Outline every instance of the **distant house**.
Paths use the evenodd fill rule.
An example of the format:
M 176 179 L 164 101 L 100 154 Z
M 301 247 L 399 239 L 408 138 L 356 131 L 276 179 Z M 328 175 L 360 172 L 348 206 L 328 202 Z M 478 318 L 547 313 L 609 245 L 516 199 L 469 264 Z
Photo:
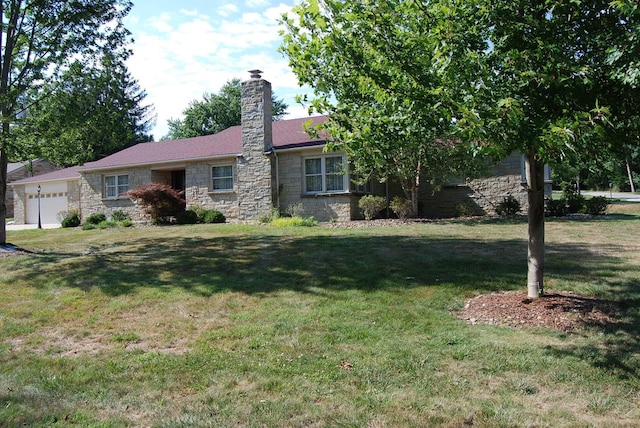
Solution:
M 24 179 L 29 177 L 41 175 L 59 169 L 56 165 L 48 161 L 39 159 L 22 162 L 12 162 L 7 164 L 7 184 Z M 14 217 L 14 202 L 13 187 L 8 185 L 6 196 L 7 217 Z
M 390 192 L 399 192 L 395 187 L 378 184 L 370 186 L 358 186 L 349 178 L 347 154 L 339 152 L 324 152 L 326 139 L 310 137 L 305 131 L 305 124 L 327 121 L 325 116 L 271 122 L 271 84 L 257 75 L 252 75 L 251 79 L 242 83 L 242 125 L 229 128 L 217 134 L 179 140 L 137 144 L 100 160 L 77 167 L 19 181 L 13 184 L 15 191 L 15 223 L 31 223 L 38 218 L 34 213 L 37 189 L 40 185 L 40 214 L 49 221 L 60 221 L 62 211 L 78 210 L 83 218 L 94 213 L 109 214 L 116 210 L 128 212 L 135 220 L 143 220 L 141 209 L 123 194 L 127 191 L 150 182 L 167 184 L 184 193 L 188 207 L 198 206 L 221 211 L 229 218 L 251 221 L 276 206 L 283 210 L 294 204 L 301 208 L 304 216 L 313 216 L 321 221 L 344 221 L 360 218 L 358 199 L 366 193 L 392 196 Z M 455 215 L 457 207 L 463 203 L 471 204 L 480 211 L 489 212 L 505 197 L 511 195 L 526 205 L 526 192 L 523 186 L 521 155 L 514 155 L 495 168 L 495 174 L 490 177 L 453 183 L 434 195 L 426 188 L 422 196 L 423 214 L 434 217 Z

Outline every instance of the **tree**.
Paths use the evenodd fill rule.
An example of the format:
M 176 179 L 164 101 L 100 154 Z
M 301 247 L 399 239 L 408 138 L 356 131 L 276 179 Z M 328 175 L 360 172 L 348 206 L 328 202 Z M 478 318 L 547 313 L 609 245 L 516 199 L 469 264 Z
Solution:
M 9 158 L 19 151 L 18 142 L 14 137 L 14 130 L 19 127 L 20 117 L 25 107 L 26 94 L 42 88 L 46 82 L 54 82 L 64 73 L 73 59 L 79 57 L 88 58 L 101 53 L 103 47 L 110 41 L 126 39 L 127 33 L 122 24 L 122 19 L 129 11 L 132 5 L 129 0 L 30 0 L 1 0 L 0 5 L 0 15 L 2 19 L 2 39 L 0 43 L 0 220 L 0 245 L 6 244 L 6 206 L 7 166 Z M 39 99 L 29 99 L 35 103 Z
M 515 150 L 525 154 L 528 197 L 528 265 L 527 286 L 529 297 L 537 297 L 544 293 L 544 163 L 565 159 L 572 152 L 585 159 L 598 160 L 618 147 L 616 135 L 638 135 L 632 105 L 638 105 L 638 93 L 629 85 L 622 84 L 611 63 L 612 47 L 625 47 L 638 31 L 637 18 L 613 7 L 605 0 L 588 2 L 552 0 L 459 0 L 421 1 L 407 0 L 355 1 L 346 6 L 336 0 L 307 0 L 297 8 L 300 25 L 289 18 L 284 20 L 288 30 L 283 48 L 291 58 L 294 71 L 302 82 L 314 85 L 320 106 L 333 97 L 340 104 L 345 94 L 334 76 L 328 76 L 325 60 L 333 49 L 338 52 L 334 61 L 345 62 L 343 57 L 353 53 L 343 48 L 344 40 L 323 38 L 327 28 L 346 34 L 349 41 L 381 49 L 386 45 L 385 55 L 355 55 L 363 84 L 351 89 L 367 98 L 370 86 L 375 94 L 378 86 L 386 88 L 384 105 L 395 99 L 394 112 L 401 104 L 409 110 L 405 114 L 424 121 L 423 110 L 439 106 L 443 126 L 454 125 L 456 136 L 467 143 L 475 153 L 503 157 Z M 389 155 L 396 149 L 369 143 Z M 400 77 L 382 72 L 389 67 L 401 71 Z M 359 105 L 354 101 L 352 114 L 358 117 Z M 371 37 L 357 30 L 362 27 L 371 33 Z M 354 69 L 347 67 L 342 74 L 354 73 Z M 400 101 L 417 99 L 425 102 L 415 103 Z M 625 64 L 617 64 L 617 70 L 625 70 Z M 342 11 L 344 19 L 338 18 L 335 11 Z
M 327 1 L 320 4 L 316 1 L 307 1 L 294 8 L 294 15 L 282 19 L 286 29 L 281 50 L 288 58 L 301 83 L 310 85 L 314 90 L 315 98 L 310 106 L 312 111 L 329 114 L 330 120 L 321 125 L 331 139 L 330 149 L 342 148 L 349 155 L 355 175 L 365 180 L 375 177 L 383 181 L 393 178 L 399 182 L 412 203 L 413 214 L 417 213 L 421 180 L 425 180 L 437 191 L 453 174 L 463 169 L 468 173 L 477 166 L 457 139 L 452 136 L 451 98 L 443 89 L 444 82 L 439 71 L 442 65 L 438 58 L 430 55 L 416 55 L 414 51 L 435 51 L 437 40 L 428 33 L 434 16 L 418 14 L 412 2 L 387 1 L 379 2 L 357 1 L 349 2 Z
M 128 55 L 128 51 L 117 52 L 109 48 L 95 65 L 85 60 L 76 60 L 65 72 L 59 82 L 45 84 L 33 97 L 37 100 L 41 91 L 50 94 L 28 108 L 20 127 L 16 129 L 17 138 L 21 143 L 22 158 L 44 158 L 61 165 L 73 165 L 80 164 L 107 156 L 125 147 L 141 142 L 151 141 L 152 137 L 145 134 L 152 121 L 152 107 L 141 104 L 147 95 L 131 76 L 124 63 Z
M 241 125 L 241 79 L 232 79 L 224 84 L 218 94 L 205 93 L 202 100 L 193 100 L 183 112 L 184 119 L 168 119 L 169 133 L 163 137 L 164 140 L 179 139 L 214 134 L 232 126 Z M 286 115 L 288 106 L 281 100 L 272 97 L 272 114 L 273 120 L 279 120 Z

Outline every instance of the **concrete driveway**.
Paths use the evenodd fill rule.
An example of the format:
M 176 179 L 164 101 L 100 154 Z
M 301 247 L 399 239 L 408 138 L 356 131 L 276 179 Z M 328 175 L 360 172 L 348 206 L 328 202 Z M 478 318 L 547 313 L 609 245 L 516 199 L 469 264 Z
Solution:
M 11 224 L 7 224 L 6 226 L 6 230 L 9 231 L 15 231 L 33 229 L 37 229 L 37 225 L 35 224 L 27 224 L 19 225 Z M 42 224 L 42 228 L 45 229 L 56 229 L 61 227 L 61 225 L 59 224 Z
M 580 194 L 590 196 L 602 196 L 608 198 L 617 199 L 629 202 L 640 202 L 640 193 L 622 192 L 595 191 L 582 191 Z

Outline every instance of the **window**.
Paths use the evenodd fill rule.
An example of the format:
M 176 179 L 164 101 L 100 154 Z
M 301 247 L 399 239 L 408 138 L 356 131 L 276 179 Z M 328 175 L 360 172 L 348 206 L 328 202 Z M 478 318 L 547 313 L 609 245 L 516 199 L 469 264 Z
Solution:
M 338 156 L 326 156 L 314 158 L 308 158 L 304 160 L 305 188 L 305 192 L 310 193 L 335 192 L 343 192 L 347 190 L 348 177 L 344 170 L 345 160 L 343 155 Z
M 129 190 L 129 184 L 128 175 L 115 175 L 111 176 L 105 176 L 105 186 L 104 197 L 107 198 L 113 199 L 117 198 L 121 195 Z
M 212 166 L 212 191 L 224 191 L 233 190 L 234 181 L 233 178 L 233 165 L 226 165 L 222 166 Z

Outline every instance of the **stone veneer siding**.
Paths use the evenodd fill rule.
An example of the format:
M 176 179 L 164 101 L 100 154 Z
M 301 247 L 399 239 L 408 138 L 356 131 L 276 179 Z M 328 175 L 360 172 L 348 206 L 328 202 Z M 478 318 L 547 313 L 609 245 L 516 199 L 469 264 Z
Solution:
M 236 180 L 238 208 L 237 216 L 241 220 L 255 220 L 262 214 L 271 210 L 274 203 L 274 190 L 272 184 L 275 166 L 272 161 L 272 114 L 271 110 L 272 106 L 271 87 L 270 83 L 260 78 L 253 77 L 249 80 L 242 82 L 242 156 L 236 164 Z
M 427 217 L 454 217 L 460 215 L 460 205 L 466 205 L 475 209 L 477 214 L 495 214 L 495 209 L 507 196 L 512 196 L 521 203 L 522 213 L 526 213 L 526 209 L 528 205 L 526 187 L 523 185 L 521 155 L 514 153 L 506 159 L 492 168 L 492 176 L 470 180 L 463 185 L 446 186 L 440 191 L 433 194 L 429 188 L 423 188 L 420 194 L 421 215 Z
M 236 171 L 236 158 L 230 158 L 228 159 L 222 159 L 209 162 L 198 162 L 187 165 L 186 170 L 186 185 L 185 196 L 188 208 L 199 207 L 221 211 L 227 218 L 238 218 L 238 213 L 237 180 L 233 191 L 211 192 L 212 182 L 211 167 L 216 166 L 233 165 L 234 171 Z
M 80 210 L 81 218 L 84 219 L 93 214 L 100 213 L 110 216 L 113 211 L 122 211 L 130 215 L 133 221 L 141 221 L 146 219 L 142 209 L 136 205 L 128 198 L 124 196 L 114 199 L 107 199 L 103 198 L 104 181 L 104 176 L 119 175 L 128 175 L 129 181 L 129 189 L 134 189 L 140 186 L 151 182 L 152 171 L 143 167 L 137 168 L 110 171 L 104 172 L 81 172 L 81 178 L 79 183 L 80 191 Z
M 357 205 L 360 196 L 347 193 L 341 193 L 322 195 L 304 195 L 303 190 L 304 170 L 303 166 L 304 158 L 324 155 L 320 147 L 305 151 L 281 153 L 277 155 L 279 182 L 277 199 L 280 210 L 285 211 L 292 205 L 302 203 L 304 216 L 312 216 L 320 221 L 347 221 L 359 217 Z

